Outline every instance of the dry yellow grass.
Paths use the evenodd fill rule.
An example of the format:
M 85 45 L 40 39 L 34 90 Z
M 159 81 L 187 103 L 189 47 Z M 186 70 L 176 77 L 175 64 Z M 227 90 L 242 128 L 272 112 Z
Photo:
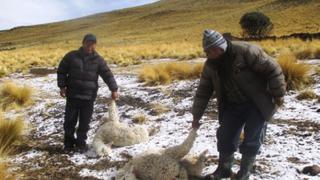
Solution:
M 56 67 L 66 52 L 73 47 L 65 46 L 58 44 L 54 45 L 45 45 L 34 47 L 20 48 L 16 50 L 8 51 L 0 51 L 0 77 L 11 73 L 16 72 L 28 73 L 31 67 Z
M 14 151 L 14 149 L 13 144 L 17 142 L 22 136 L 24 132 L 25 124 L 22 118 L 11 119 L 7 119 L 2 115 L 4 114 L 0 113 L 0 157 L 5 157 L 7 156 Z
M 109 63 L 117 64 L 121 66 L 126 66 L 139 63 L 144 60 L 164 58 L 185 59 L 191 59 L 199 57 L 205 57 L 201 45 L 201 37 L 196 41 L 173 43 L 143 44 L 122 45 L 110 46 L 110 47 L 102 44 L 98 44 L 98 51 L 105 59 Z M 31 67 L 56 67 L 64 55 L 71 50 L 78 49 L 81 43 L 80 42 L 72 44 L 66 44 L 60 43 L 52 44 L 52 43 L 39 46 L 26 47 L 10 51 L 0 51 L 0 77 L 16 72 L 28 73 Z M 286 40 L 280 40 L 274 41 L 270 40 L 255 42 L 254 43 L 261 45 L 266 52 L 272 56 L 276 56 L 284 51 L 289 51 L 296 55 L 297 59 L 315 58 L 320 56 L 320 40 L 315 40 L 306 42 L 299 39 L 290 39 Z
M 219 1 L 219 2 L 204 0 L 174 0 L 170 1 L 160 1 L 154 4 L 112 12 L 99 14 L 70 21 L 20 28 L 10 31 L 0 32 L 0 48 L 14 48 L 10 50 L 0 51 L 0 77 L 13 72 L 28 72 L 30 67 L 41 66 L 57 66 L 61 58 L 69 51 L 79 48 L 82 36 L 90 31 L 98 36 L 98 50 L 105 58 L 107 62 L 119 64 L 124 66 L 139 63 L 141 59 L 170 58 L 187 59 L 204 56 L 201 46 L 202 33 L 204 29 L 211 28 L 222 32 L 230 32 L 238 37 L 242 32 L 239 24 L 240 17 L 247 12 L 259 10 L 271 18 L 274 25 L 273 34 L 277 36 L 300 32 L 314 33 L 319 31 L 320 14 L 318 14 L 320 2 L 316 0 L 306 2 L 300 1 L 288 1 L 284 2 L 272 0 L 248 1 Z M 317 52 L 313 47 L 319 47 L 320 41 L 304 42 L 297 40 L 280 40 L 275 42 L 269 41 L 261 42 L 262 46 L 271 54 L 277 55 L 284 48 L 288 48 L 297 55 L 303 57 L 310 55 L 308 45 L 312 47 L 312 57 Z
M 162 58 L 189 59 L 204 56 L 200 43 L 186 43 L 183 42 L 179 43 L 166 43 L 153 45 L 153 44 L 114 46 L 109 47 L 98 44 L 98 53 L 109 63 L 113 63 L 122 66 L 126 66 L 140 63 L 141 60 L 157 59 Z M 55 44 L 48 44 L 40 46 L 35 46 L 22 48 L 10 51 L 0 51 L 0 77 L 4 76 L 11 73 L 16 72 L 28 73 L 31 67 L 57 67 L 57 66 L 64 55 L 69 51 L 76 49 L 78 49 L 81 45 L 80 41 L 78 44 L 65 44 L 61 43 Z
M 2 163 L 0 158 L 0 178 L 1 180 L 5 180 L 5 179 L 7 175 L 7 168 L 4 164 L 3 161 Z
M 106 44 L 113 45 L 144 44 L 154 44 L 166 42 L 172 43 L 176 42 L 193 41 L 201 36 L 201 31 L 206 28 L 213 28 L 222 32 L 230 32 L 238 37 L 241 33 L 241 29 L 239 24 L 240 18 L 244 13 L 258 10 L 270 17 L 274 25 L 273 35 L 281 35 L 302 32 L 319 32 L 319 22 L 320 16 L 318 12 L 320 2 L 317 0 L 294 0 L 283 2 L 283 0 L 263 0 L 249 1 L 227 0 L 219 0 L 219 2 L 206 0 L 164 0 L 149 5 L 93 15 L 91 16 L 68 21 L 20 28 L 5 32 L 0 32 L 0 37 L 1 41 L 11 46 L 17 47 L 62 42 L 70 44 L 77 40 L 82 35 L 88 32 L 97 34 L 100 42 Z
M 170 109 L 162 104 L 156 103 L 154 103 L 150 105 L 150 109 L 151 108 L 153 113 L 156 115 L 160 115 L 170 111 Z
M 320 46 L 317 47 L 319 48 L 316 48 L 316 49 L 314 52 L 315 59 L 316 58 L 320 59 Z
M 305 88 L 306 86 L 312 82 L 312 81 L 308 75 L 309 71 L 311 70 L 311 66 L 302 63 L 298 63 L 296 57 L 291 53 L 282 53 L 278 58 L 278 62 L 280 65 L 284 73 L 287 84 L 287 88 L 288 90 L 299 89 Z
M 18 86 L 17 84 L 8 81 L 1 84 L 0 89 L 0 106 L 3 110 L 19 108 L 20 107 L 24 107 L 31 104 L 32 100 L 32 90 L 30 87 L 24 86 Z
M 320 76 L 320 67 L 314 67 L 315 74 L 319 76 Z
M 314 58 L 318 56 L 319 56 L 319 54 L 320 40 L 307 41 L 303 41 L 300 39 L 288 39 L 284 40 L 275 40 L 277 41 L 269 40 L 262 41 L 256 42 L 252 42 L 261 45 L 262 47 L 269 55 L 276 56 L 282 53 L 283 52 L 291 52 L 299 59 L 305 59 Z
M 123 46 L 107 47 L 100 47 L 98 50 L 108 63 L 113 63 L 118 64 L 124 66 L 138 63 L 142 60 L 159 59 L 163 58 L 184 59 L 192 59 L 197 57 L 204 56 L 203 51 L 199 43 L 195 44 L 191 43 L 186 43 L 182 42 L 180 43 L 170 43 L 158 44 L 152 45 L 154 44 L 134 45 Z
M 317 99 L 318 97 L 318 95 L 312 90 L 303 90 L 305 91 L 300 92 L 296 98 L 299 100 L 310 100 Z
M 0 180 L 14 180 L 17 178 L 14 175 L 8 172 L 9 166 L 6 161 L 5 158 L 0 157 Z
M 5 180 L 14 179 L 12 178 L 7 177 L 9 176 L 7 171 L 8 171 L 7 167 L 8 168 L 5 164 L 5 162 L 2 162 L 1 158 L 0 161 L 0 180 Z
M 142 113 L 138 114 L 137 114 L 134 116 L 132 121 L 134 122 L 132 123 L 142 124 L 148 121 L 147 116 L 146 118 L 145 114 L 140 114 Z
M 166 84 L 170 83 L 175 80 L 180 80 L 196 78 L 200 77 L 201 71 L 202 73 L 203 64 L 178 63 L 163 63 L 161 64 L 145 66 L 140 72 L 139 75 L 139 80 L 146 83 L 148 85 L 157 85 Z

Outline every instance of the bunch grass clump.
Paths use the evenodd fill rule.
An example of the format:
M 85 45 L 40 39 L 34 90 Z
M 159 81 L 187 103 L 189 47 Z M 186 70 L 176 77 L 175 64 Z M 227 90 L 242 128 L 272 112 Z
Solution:
M 203 64 L 178 63 L 165 63 L 161 64 L 154 65 L 148 66 L 146 66 L 140 71 L 139 76 L 139 80 L 146 83 L 148 85 L 159 85 L 166 84 L 170 83 L 175 80 L 179 80 L 192 79 L 200 77 L 201 71 L 202 73 Z
M 14 151 L 14 144 L 18 142 L 21 138 L 24 132 L 25 126 L 25 124 L 22 118 L 10 119 L 6 119 L 3 114 L 4 113 L 0 112 L 0 157 L 6 157 L 11 153 Z
M 312 82 L 311 77 L 307 74 L 311 71 L 311 66 L 306 64 L 300 63 L 298 63 L 297 59 L 294 54 L 290 53 L 282 53 L 278 58 L 278 62 L 280 65 L 283 71 L 287 85 L 287 89 L 290 90 L 297 90 L 308 87 Z
M 16 109 L 21 107 L 25 107 L 31 104 L 32 100 L 32 90 L 30 87 L 26 86 L 20 86 L 12 82 L 10 82 L 9 81 L 1 84 L 0 89 L 0 105 L 3 110 L 12 109 Z
M 317 99 L 319 96 L 312 90 L 305 90 L 301 92 L 297 95 L 296 99 L 297 98 L 299 100 L 310 100 Z

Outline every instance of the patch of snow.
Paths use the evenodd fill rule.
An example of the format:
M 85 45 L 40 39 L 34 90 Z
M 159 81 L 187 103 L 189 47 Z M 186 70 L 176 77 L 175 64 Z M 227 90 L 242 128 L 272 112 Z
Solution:
M 111 180 L 116 174 L 116 170 L 115 168 L 111 168 L 105 171 L 100 171 L 92 170 L 84 168 L 85 169 L 83 169 L 79 172 L 80 176 L 85 177 L 92 177 L 104 180 Z
M 129 75 L 115 75 L 119 85 L 120 95 L 127 97 L 136 98 L 142 102 L 129 102 L 145 104 L 159 103 L 165 106 L 170 107 L 170 111 L 159 115 L 154 115 L 150 114 L 150 110 L 145 107 L 134 107 L 130 104 L 125 104 L 119 107 L 119 110 L 123 121 L 130 124 L 132 121 L 131 117 L 137 114 L 145 114 L 148 120 L 145 125 L 148 128 L 159 127 L 159 131 L 147 142 L 131 146 L 118 148 L 114 148 L 109 158 L 111 162 L 127 160 L 127 156 L 134 156 L 151 148 L 164 148 L 172 146 L 182 142 L 187 135 L 191 126 L 192 116 L 189 111 L 192 105 L 193 96 L 195 92 L 198 80 L 189 80 L 177 82 L 166 86 L 152 87 L 147 87 L 142 83 L 138 82 L 137 76 Z M 266 141 L 262 148 L 261 153 L 257 159 L 257 164 L 258 168 L 257 173 L 253 174 L 252 179 L 300 179 L 307 178 L 312 180 L 319 179 L 320 175 L 313 177 L 308 176 L 297 173 L 297 169 L 301 170 L 304 166 L 314 164 L 320 164 L 320 132 L 311 132 L 307 135 L 302 132 L 295 134 L 294 130 L 298 128 L 296 124 L 289 124 L 290 120 L 320 123 L 320 113 L 316 111 L 320 108 L 319 103 L 312 101 L 300 101 L 296 99 L 297 92 L 289 92 L 285 98 L 286 102 L 284 106 L 275 116 L 276 122 L 269 124 L 268 128 Z M 43 77 L 35 77 L 31 78 L 17 77 L 17 81 L 30 85 L 41 92 L 37 97 L 39 98 L 34 106 L 26 112 L 27 119 L 36 129 L 34 136 L 40 138 L 44 136 L 51 137 L 46 141 L 53 145 L 62 144 L 63 134 L 63 112 L 65 104 L 65 100 L 59 97 L 55 74 Z M 207 149 L 209 156 L 218 157 L 217 146 L 216 133 L 219 123 L 217 119 L 205 114 L 202 120 L 203 124 L 198 132 L 198 136 L 190 153 L 198 154 Z M 85 154 L 81 154 L 75 153 L 67 158 L 76 166 L 84 165 L 88 164 L 93 165 L 105 158 L 96 158 L 92 148 Z M 88 143 L 91 143 L 93 137 L 97 129 L 102 122 L 99 118 L 107 113 L 107 104 L 95 104 L 95 111 L 88 135 Z M 79 172 L 82 177 L 95 177 L 101 179 L 109 179 L 115 176 L 116 172 L 115 166 L 108 169 L 96 171 L 85 168 Z M 41 152 L 33 151 L 19 155 L 14 161 L 24 162 L 21 158 L 34 158 L 41 156 Z M 110 98 L 110 93 L 108 87 L 100 80 L 99 98 Z M 211 164 L 205 168 L 203 174 L 212 173 L 218 164 Z M 320 91 L 319 78 L 313 88 L 316 93 L 320 96 Z M 186 95 L 184 98 L 175 98 L 169 94 L 180 93 Z M 233 169 L 235 172 L 240 168 L 236 164 Z M 240 159 L 241 155 L 236 152 L 236 159 Z

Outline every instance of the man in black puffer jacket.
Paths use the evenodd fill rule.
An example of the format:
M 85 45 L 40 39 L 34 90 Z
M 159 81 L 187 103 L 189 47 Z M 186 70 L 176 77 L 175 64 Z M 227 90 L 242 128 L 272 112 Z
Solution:
M 64 130 L 65 131 L 64 138 L 64 148 L 65 152 L 72 152 L 76 146 L 81 153 L 87 151 L 87 146 L 86 141 L 89 128 L 89 124 L 92 117 L 94 102 L 96 98 L 98 89 L 98 77 L 101 76 L 104 81 L 108 86 L 112 94 L 112 99 L 118 99 L 118 87 L 113 75 L 104 60 L 95 50 L 97 40 L 95 35 L 91 34 L 86 34 L 83 39 L 83 46 L 78 50 L 72 51 L 66 54 L 60 63 L 57 72 L 58 86 L 60 89 L 60 95 L 67 98 L 65 113 Z M 74 138 L 75 129 L 78 119 L 79 117 L 79 125 L 76 133 L 77 135 L 77 139 Z

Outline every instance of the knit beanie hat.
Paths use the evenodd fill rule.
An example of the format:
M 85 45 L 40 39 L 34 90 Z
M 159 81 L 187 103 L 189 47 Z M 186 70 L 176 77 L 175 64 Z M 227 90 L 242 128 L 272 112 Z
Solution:
M 88 34 L 86 34 L 83 38 L 83 42 L 90 41 L 97 42 L 97 39 L 95 35 L 90 33 Z
M 227 42 L 223 36 L 218 32 L 213 30 L 208 29 L 204 31 L 203 36 L 203 47 L 205 51 L 212 47 L 220 47 L 225 52 L 226 52 L 227 46 Z

